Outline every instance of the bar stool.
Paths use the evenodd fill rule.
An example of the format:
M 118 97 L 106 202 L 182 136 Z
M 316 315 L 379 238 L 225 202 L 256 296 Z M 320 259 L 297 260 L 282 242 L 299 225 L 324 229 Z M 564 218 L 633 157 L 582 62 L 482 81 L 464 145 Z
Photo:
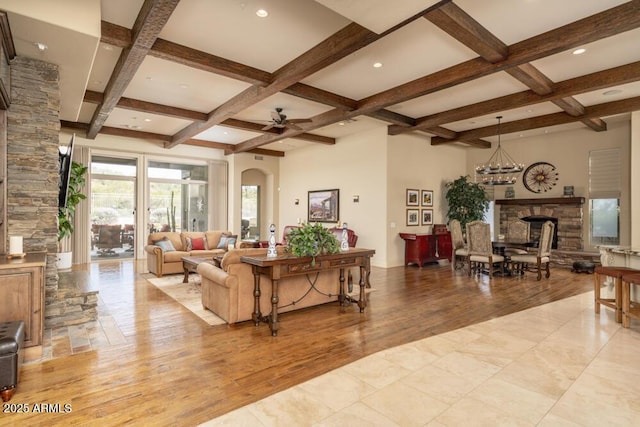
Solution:
M 640 286 L 640 272 L 633 274 L 626 274 L 622 276 L 622 323 L 623 327 L 628 328 L 630 327 L 630 318 L 640 319 L 640 302 L 631 301 L 631 285 Z
M 600 313 L 600 306 L 601 304 L 615 310 L 615 320 L 618 324 L 622 322 L 622 276 L 626 274 L 640 273 L 640 270 L 625 267 L 607 266 L 597 266 L 594 271 L 594 291 L 595 313 Z M 611 277 L 614 281 L 614 292 L 615 298 L 601 298 L 601 277 L 603 276 Z

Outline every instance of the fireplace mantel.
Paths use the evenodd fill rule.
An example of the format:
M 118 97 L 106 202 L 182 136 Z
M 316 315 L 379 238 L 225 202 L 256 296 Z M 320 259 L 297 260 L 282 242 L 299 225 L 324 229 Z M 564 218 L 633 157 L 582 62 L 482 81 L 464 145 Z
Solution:
M 585 200 L 583 197 L 559 197 L 557 198 L 545 198 L 523 199 L 503 199 L 495 200 L 495 205 L 533 205 L 556 204 L 584 204 Z

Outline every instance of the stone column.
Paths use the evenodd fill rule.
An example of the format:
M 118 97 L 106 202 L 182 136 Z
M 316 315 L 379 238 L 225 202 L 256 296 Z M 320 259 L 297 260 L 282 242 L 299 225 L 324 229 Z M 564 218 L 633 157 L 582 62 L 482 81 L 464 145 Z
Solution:
M 58 186 L 59 107 L 60 102 L 58 66 L 37 60 L 17 56 L 11 63 L 11 94 L 12 102 L 8 111 L 7 137 L 7 229 L 11 234 L 24 236 L 24 249 L 28 252 L 42 251 L 47 252 L 47 262 L 45 284 L 45 318 L 47 314 L 47 304 L 55 299 L 58 287 L 58 278 L 56 266 L 57 237 Z

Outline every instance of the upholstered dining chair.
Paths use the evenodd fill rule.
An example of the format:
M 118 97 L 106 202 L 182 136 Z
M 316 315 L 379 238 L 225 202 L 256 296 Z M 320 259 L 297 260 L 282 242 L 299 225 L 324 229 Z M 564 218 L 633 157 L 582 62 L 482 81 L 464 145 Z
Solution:
M 538 249 L 536 254 L 511 255 L 511 263 L 514 272 L 518 272 L 522 273 L 528 271 L 537 272 L 537 280 L 541 280 L 543 266 L 546 272 L 545 278 L 550 278 L 550 261 L 552 241 L 555 225 L 550 221 L 546 221 L 542 226 Z
M 501 274 L 504 274 L 504 264 L 505 258 L 501 255 L 493 253 L 490 226 L 489 224 L 481 221 L 472 221 L 466 225 L 467 234 L 469 277 L 473 271 L 480 273 L 486 263 L 490 275 L 494 275 L 494 265 L 499 264 Z
M 450 219 L 449 226 L 451 235 L 452 245 L 452 261 L 451 259 L 452 270 L 458 269 L 458 259 L 462 260 L 461 261 L 461 267 L 459 268 L 464 268 L 467 261 L 468 252 L 462 231 L 461 225 L 459 221 L 454 219 Z
M 507 232 L 506 236 L 507 246 L 504 253 L 508 256 L 515 255 L 523 255 L 528 253 L 527 250 L 520 247 L 513 246 L 508 246 L 509 243 L 522 244 L 529 242 L 530 238 L 530 223 L 517 218 L 516 220 L 508 222 L 507 227 Z

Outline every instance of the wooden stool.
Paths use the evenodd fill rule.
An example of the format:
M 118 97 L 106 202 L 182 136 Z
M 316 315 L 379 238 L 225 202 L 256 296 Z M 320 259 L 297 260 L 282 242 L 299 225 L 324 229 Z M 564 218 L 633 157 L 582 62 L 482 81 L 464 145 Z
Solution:
M 622 278 L 622 323 L 623 327 L 628 328 L 630 327 L 630 317 L 640 319 L 640 302 L 631 302 L 631 285 L 640 286 L 640 272 L 633 274 L 625 274 Z
M 600 313 L 600 306 L 601 304 L 615 310 L 615 322 L 622 323 L 622 276 L 626 274 L 640 273 L 640 271 L 632 268 L 609 266 L 599 266 L 595 268 L 594 283 L 594 289 L 595 313 Z M 603 276 L 614 278 L 614 286 L 615 298 L 601 298 L 601 277 Z

